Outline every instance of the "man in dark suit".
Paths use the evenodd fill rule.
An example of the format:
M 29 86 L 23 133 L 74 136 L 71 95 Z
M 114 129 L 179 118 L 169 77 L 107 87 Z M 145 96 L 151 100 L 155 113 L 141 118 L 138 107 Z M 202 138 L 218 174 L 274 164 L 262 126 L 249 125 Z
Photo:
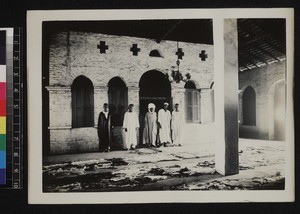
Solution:
M 112 138 L 111 129 L 111 117 L 107 103 L 104 103 L 103 107 L 103 111 L 100 112 L 98 120 L 98 128 L 97 128 L 99 140 L 99 151 L 102 152 L 109 152 L 110 150 L 110 146 Z

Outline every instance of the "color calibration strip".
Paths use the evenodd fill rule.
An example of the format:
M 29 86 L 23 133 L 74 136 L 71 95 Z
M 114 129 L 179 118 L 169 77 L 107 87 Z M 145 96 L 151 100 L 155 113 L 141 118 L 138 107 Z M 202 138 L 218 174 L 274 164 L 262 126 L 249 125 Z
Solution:
M 0 31 L 0 185 L 5 185 L 6 183 L 6 31 Z
M 12 188 L 17 189 L 22 188 L 23 183 L 22 180 L 22 139 L 22 117 L 21 119 L 22 111 L 22 80 L 21 76 L 22 66 L 22 33 L 20 28 L 9 28 L 1 29 L 0 27 L 0 32 L 5 32 L 5 38 L 4 47 L 5 51 L 4 66 L 1 70 L 0 80 L 1 88 L 0 95 L 1 105 L 0 128 L 0 136 L 1 144 L 0 148 L 3 149 L 3 157 L 0 158 L 0 168 L 4 167 L 0 174 L 0 188 Z

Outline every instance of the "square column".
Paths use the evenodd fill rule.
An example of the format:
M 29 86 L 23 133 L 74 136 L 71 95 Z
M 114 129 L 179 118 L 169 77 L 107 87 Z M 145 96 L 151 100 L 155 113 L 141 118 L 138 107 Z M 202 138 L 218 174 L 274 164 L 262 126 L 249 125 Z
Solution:
M 214 19 L 213 22 L 214 32 L 215 58 L 215 119 L 218 132 L 216 136 L 216 170 L 223 175 L 228 175 L 237 174 L 239 171 L 239 164 L 238 141 L 239 134 L 238 133 L 238 46 L 237 23 L 237 19 Z M 223 54 L 220 50 L 224 50 Z
M 103 111 L 103 105 L 104 103 L 108 103 L 108 87 L 106 86 L 95 86 L 94 89 L 94 124 L 96 128 L 98 124 L 98 118 L 101 111 Z
M 268 117 L 269 115 L 268 122 L 268 128 L 269 136 L 269 140 L 274 140 L 275 138 L 275 130 L 274 123 L 275 125 L 274 115 L 274 94 L 269 94 L 268 97 Z
M 213 89 L 201 89 L 200 96 L 201 94 L 201 102 L 200 100 L 201 108 L 201 123 L 206 123 L 213 122 L 214 120 L 214 93 Z
M 133 105 L 134 103 L 134 110 L 139 116 L 139 89 L 140 91 L 139 87 L 128 87 L 128 105 L 132 103 Z
M 173 104 L 172 108 L 174 109 L 175 102 L 176 103 L 178 103 L 181 111 L 184 112 L 185 112 L 185 93 L 186 89 L 182 88 L 176 88 L 172 89 Z
M 57 129 L 61 129 L 70 128 L 72 127 L 72 109 L 71 102 L 72 96 L 71 91 L 71 87 L 51 86 L 47 86 L 49 87 L 46 87 L 49 92 L 49 111 L 50 123 L 48 128 L 51 129 L 53 128 Z

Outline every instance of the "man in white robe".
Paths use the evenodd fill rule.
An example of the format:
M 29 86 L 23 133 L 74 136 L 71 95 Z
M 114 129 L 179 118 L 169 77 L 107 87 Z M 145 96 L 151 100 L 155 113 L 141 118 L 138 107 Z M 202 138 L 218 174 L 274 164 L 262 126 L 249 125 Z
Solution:
M 177 146 L 182 146 L 182 135 L 184 123 L 184 118 L 182 113 L 179 109 L 179 105 L 177 102 L 175 105 L 175 109 L 172 113 L 171 127 L 172 131 L 172 136 L 173 144 Z
M 169 144 L 173 145 L 171 139 L 170 131 L 171 114 L 169 110 L 168 109 L 169 104 L 165 102 L 164 104 L 164 108 L 159 110 L 158 115 L 158 116 L 159 132 L 160 141 L 164 146 L 168 146 L 168 144 Z
M 134 112 L 133 111 L 133 104 L 130 104 L 127 111 L 124 116 L 123 127 L 125 130 L 125 140 L 126 146 L 128 150 L 133 149 L 135 149 L 137 145 L 137 131 L 139 127 L 139 122 L 137 114 Z
M 145 116 L 144 122 L 143 139 L 143 145 L 151 147 L 156 147 L 157 126 L 157 115 L 155 111 L 155 106 L 153 103 L 149 103 L 148 106 L 148 111 Z

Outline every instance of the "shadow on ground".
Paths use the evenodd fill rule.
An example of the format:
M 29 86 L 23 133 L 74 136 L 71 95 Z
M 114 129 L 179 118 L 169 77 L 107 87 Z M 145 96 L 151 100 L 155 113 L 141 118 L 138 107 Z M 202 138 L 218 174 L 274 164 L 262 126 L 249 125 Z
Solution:
M 107 154 L 99 153 L 61 156 L 55 157 L 50 157 L 45 162 L 43 168 L 43 187 L 44 192 L 92 192 L 115 191 L 134 191 L 177 190 L 263 190 L 284 189 L 284 144 L 275 142 L 271 143 L 257 143 L 257 141 L 242 141 L 239 152 L 240 160 L 240 174 L 231 176 L 222 176 L 215 170 L 214 153 L 213 147 L 200 150 L 193 148 L 186 148 L 138 149 L 130 152 L 126 151 L 106 153 Z

